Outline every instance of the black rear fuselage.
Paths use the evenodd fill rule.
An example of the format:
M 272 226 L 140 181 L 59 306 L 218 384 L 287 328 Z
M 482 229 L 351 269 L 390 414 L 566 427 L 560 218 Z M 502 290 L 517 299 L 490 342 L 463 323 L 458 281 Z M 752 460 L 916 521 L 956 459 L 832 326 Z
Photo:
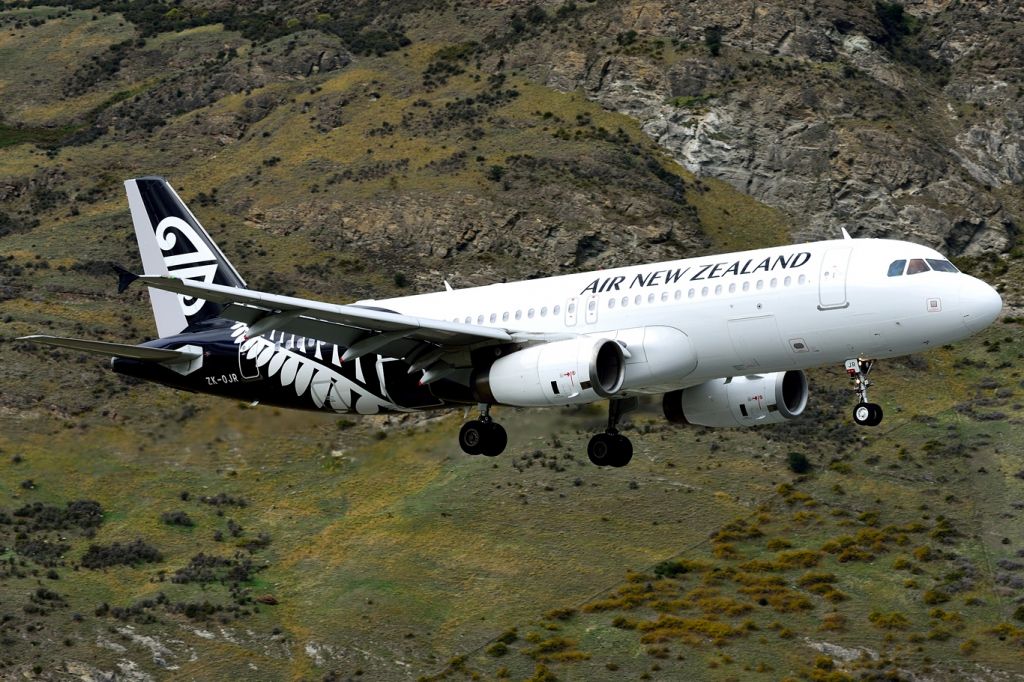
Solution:
M 295 409 L 367 414 L 421 410 L 476 403 L 467 386 L 443 379 L 426 386 L 419 383 L 420 372 L 409 374 L 409 364 L 372 353 L 343 363 L 340 359 L 346 349 L 333 344 L 292 334 L 272 331 L 262 337 L 247 339 L 245 325 L 223 319 L 209 319 L 192 326 L 180 334 L 144 343 L 149 347 L 200 351 L 202 356 L 191 362 L 163 364 L 120 358 L 111 360 L 115 372 L 183 390 Z

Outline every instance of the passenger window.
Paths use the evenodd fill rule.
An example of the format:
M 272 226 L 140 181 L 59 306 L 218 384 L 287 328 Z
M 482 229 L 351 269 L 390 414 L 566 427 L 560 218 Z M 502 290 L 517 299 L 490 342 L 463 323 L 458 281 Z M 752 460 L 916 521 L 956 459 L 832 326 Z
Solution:
M 638 294 L 638 295 L 635 296 L 634 302 L 636 305 L 640 305 L 642 301 L 642 296 Z
M 575 313 L 576 308 L 575 303 L 571 303 L 568 307 L 568 313 L 571 314 Z
M 608 308 L 611 309 L 615 307 L 615 299 L 613 298 L 609 298 L 608 303 Z
M 621 301 L 621 305 L 624 307 L 628 306 L 629 300 L 628 296 L 624 296 Z
M 778 283 L 778 282 L 777 278 L 772 278 L 770 281 L 770 287 L 772 288 L 776 288 Z
M 695 289 L 691 288 L 688 292 L 688 297 L 690 298 L 694 298 L 695 294 Z
M 701 291 L 701 295 L 702 297 L 706 297 L 709 293 L 709 288 L 707 287 L 702 287 Z
M 654 293 L 650 293 L 648 297 L 648 303 L 654 303 L 655 301 L 655 295 Z
M 541 308 L 540 313 L 541 317 L 546 317 L 548 309 L 545 305 L 544 307 Z
M 484 316 L 482 315 L 478 315 L 477 319 L 477 323 L 478 325 L 482 325 L 484 320 Z
M 669 299 L 669 295 L 667 291 L 663 291 L 661 294 L 661 301 L 664 302 L 668 302 Z
M 758 280 L 756 284 L 756 289 L 760 290 L 764 288 L 764 281 L 762 280 Z
M 798 279 L 798 284 L 802 285 L 806 283 L 807 279 L 805 275 L 800 275 Z
M 890 264 L 888 271 L 888 276 L 891 277 L 902 276 L 906 262 L 905 258 L 900 260 L 897 260 Z
M 497 317 L 496 313 L 491 313 L 489 319 L 490 323 L 495 323 L 497 319 Z
M 717 285 L 715 288 L 715 295 L 717 296 L 722 294 L 722 285 Z
M 736 284 L 734 283 L 730 283 L 728 290 L 730 294 L 735 293 L 736 289 Z
M 522 316 L 522 312 L 521 310 L 517 310 L 515 313 L 515 318 L 516 320 L 520 320 Z
M 682 296 L 682 290 L 680 289 L 675 291 L 674 298 L 677 300 L 681 300 Z
M 557 317 L 560 313 L 560 305 L 555 305 L 553 309 L 552 314 Z
M 790 286 L 792 282 L 792 278 L 790 276 L 786 276 L 784 280 L 784 286 L 788 287 Z
M 502 321 L 506 323 L 509 319 L 509 312 L 505 311 L 507 312 L 503 312 L 502 317 Z
M 926 259 L 928 264 L 930 265 L 933 270 L 941 272 L 951 272 L 955 273 L 960 271 L 951 263 L 947 260 L 931 259 Z
M 472 322 L 472 318 L 468 316 L 465 319 L 465 324 L 469 324 Z
M 911 259 L 907 268 L 907 275 L 919 274 L 930 270 L 927 263 L 922 259 Z
M 588 304 L 588 311 L 592 311 L 596 310 L 596 302 L 595 300 L 591 300 Z
M 529 309 L 527 315 L 529 319 L 532 319 L 535 315 L 535 309 L 530 308 L 532 309 Z
M 749 281 L 745 281 L 742 285 L 742 290 L 746 292 L 747 290 L 748 292 L 750 287 L 750 283 Z

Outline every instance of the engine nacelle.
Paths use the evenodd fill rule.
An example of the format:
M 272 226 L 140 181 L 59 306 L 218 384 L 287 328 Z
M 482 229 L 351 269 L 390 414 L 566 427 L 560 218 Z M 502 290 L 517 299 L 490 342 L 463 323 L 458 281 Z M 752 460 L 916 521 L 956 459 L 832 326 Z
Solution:
M 663 401 L 664 414 L 670 422 L 691 424 L 710 427 L 741 427 L 780 423 L 799 416 L 806 407 L 808 396 L 808 383 L 803 371 L 795 370 L 764 375 L 753 375 L 711 380 L 699 385 L 665 394 Z
M 475 374 L 473 384 L 477 398 L 483 402 L 525 407 L 589 403 L 613 395 L 621 389 L 625 373 L 625 360 L 622 348 L 615 340 L 581 337 L 527 347 L 495 360 L 489 369 Z

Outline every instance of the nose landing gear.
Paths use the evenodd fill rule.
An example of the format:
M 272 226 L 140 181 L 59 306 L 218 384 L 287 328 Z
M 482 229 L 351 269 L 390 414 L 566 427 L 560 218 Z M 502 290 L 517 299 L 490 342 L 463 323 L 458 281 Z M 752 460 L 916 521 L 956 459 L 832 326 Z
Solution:
M 629 439 L 618 432 L 617 427 L 618 421 L 625 413 L 637 409 L 639 402 L 636 397 L 623 399 L 612 399 L 609 403 L 609 413 L 608 426 L 605 432 L 593 436 L 588 445 L 588 456 L 592 463 L 598 466 L 622 467 L 629 463 L 633 454 L 633 448 Z
M 860 400 L 853 410 L 853 419 L 858 425 L 867 426 L 876 426 L 880 424 L 883 418 L 882 408 L 877 404 L 868 402 L 867 390 L 871 383 L 867 376 L 874 364 L 874 360 L 863 360 L 856 358 L 845 361 L 845 368 L 853 384 L 853 390 Z
M 480 407 L 481 413 L 479 419 L 470 421 L 463 425 L 459 434 L 459 444 L 464 452 L 471 455 L 497 456 L 504 450 L 507 444 L 507 434 L 504 428 L 492 420 L 489 414 L 489 405 L 482 403 Z

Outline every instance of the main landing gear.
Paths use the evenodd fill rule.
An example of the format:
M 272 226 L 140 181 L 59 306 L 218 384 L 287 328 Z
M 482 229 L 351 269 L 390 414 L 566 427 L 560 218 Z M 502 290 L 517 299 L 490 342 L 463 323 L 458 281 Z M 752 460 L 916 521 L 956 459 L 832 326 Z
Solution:
M 481 413 L 479 419 L 470 421 L 463 425 L 459 434 L 459 444 L 463 451 L 471 455 L 484 455 L 490 457 L 499 455 L 505 448 L 507 444 L 507 434 L 504 428 L 492 420 L 489 414 L 489 404 L 480 404 Z
M 617 427 L 618 421 L 625 413 L 637 409 L 639 403 L 637 397 L 622 399 L 612 399 L 609 403 L 609 411 L 608 426 L 605 432 L 592 437 L 588 445 L 588 456 L 593 464 L 600 466 L 622 467 L 629 463 L 633 454 L 633 448 L 629 439 L 618 432 Z
M 877 404 L 868 402 L 867 388 L 872 384 L 867 377 L 874 364 L 874 360 L 848 359 L 845 364 L 846 371 L 853 383 L 853 391 L 858 395 L 859 401 L 853 411 L 853 418 L 858 425 L 867 426 L 876 426 L 881 423 L 883 416 L 882 408 Z

